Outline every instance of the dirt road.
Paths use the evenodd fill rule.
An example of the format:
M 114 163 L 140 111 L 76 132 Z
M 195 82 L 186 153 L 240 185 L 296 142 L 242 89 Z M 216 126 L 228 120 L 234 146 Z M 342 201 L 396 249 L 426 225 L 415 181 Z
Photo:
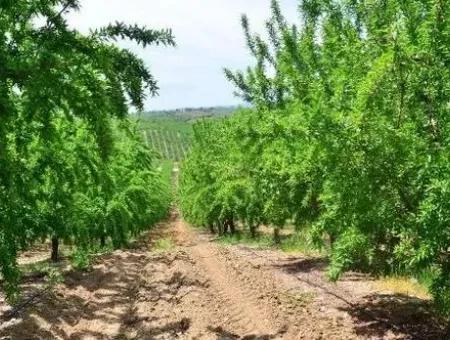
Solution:
M 386 339 L 443 339 L 442 327 L 430 316 L 426 302 L 418 299 L 375 291 L 368 277 L 354 274 L 347 276 L 337 284 L 329 283 L 324 277 L 325 260 L 318 258 L 292 256 L 269 250 L 259 251 L 243 246 L 223 246 L 212 242 L 212 236 L 195 231 L 174 214 L 171 221 L 148 236 L 147 240 L 132 250 L 118 251 L 99 259 L 91 272 L 69 272 L 55 291 L 46 295 L 15 318 L 4 319 L 0 327 L 0 339 Z M 175 246 L 166 252 L 153 252 L 152 241 L 158 238 L 171 238 Z

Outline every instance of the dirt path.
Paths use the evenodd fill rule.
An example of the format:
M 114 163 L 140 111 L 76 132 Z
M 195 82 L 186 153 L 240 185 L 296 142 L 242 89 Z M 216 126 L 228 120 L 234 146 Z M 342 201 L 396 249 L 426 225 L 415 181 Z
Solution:
M 17 318 L 0 320 L 0 339 L 261 339 L 443 339 L 442 329 L 431 316 L 426 302 L 408 297 L 376 292 L 367 277 L 350 274 L 337 284 L 329 283 L 324 277 L 324 259 L 288 256 L 277 251 L 258 251 L 242 246 L 222 246 L 212 242 L 212 236 L 195 231 L 175 215 L 170 222 L 150 235 L 150 239 L 170 237 L 175 244 L 175 248 L 165 252 L 154 252 L 148 240 L 133 250 L 115 252 L 100 259 L 91 272 L 86 273 L 72 272 L 66 275 L 64 284 L 59 285 L 55 291 L 46 295 Z

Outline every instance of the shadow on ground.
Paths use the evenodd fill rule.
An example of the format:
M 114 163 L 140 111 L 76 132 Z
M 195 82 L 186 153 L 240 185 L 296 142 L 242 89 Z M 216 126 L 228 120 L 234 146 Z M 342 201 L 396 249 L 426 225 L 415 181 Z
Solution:
M 144 257 L 136 253 L 130 252 L 124 252 L 120 254 L 120 259 L 113 255 L 103 256 L 102 265 L 89 272 L 72 271 L 65 275 L 65 283 L 53 292 L 42 295 L 38 302 L 32 305 L 14 319 L 3 316 L 4 325 L 0 329 L 0 336 L 12 339 L 32 339 L 36 338 L 49 339 L 60 337 L 67 339 L 79 339 L 89 336 L 98 339 L 106 338 L 110 325 L 113 325 L 123 318 L 132 292 L 131 286 L 123 283 L 137 281 L 139 273 L 137 264 L 143 263 Z M 78 331 L 77 326 L 83 319 L 91 322 L 88 328 L 81 327 Z
M 282 334 L 282 332 L 281 332 L 277 334 L 272 334 L 256 335 L 252 334 L 243 336 L 238 335 L 232 332 L 230 332 L 226 330 L 221 327 L 209 327 L 208 330 L 214 334 L 216 335 L 218 340 L 264 340 L 279 339 Z
M 308 273 L 314 271 L 323 271 L 328 264 L 328 260 L 323 257 L 313 257 L 309 258 L 289 259 L 287 263 L 274 264 L 274 267 L 290 274 Z
M 387 337 L 392 333 L 402 338 L 411 339 L 450 339 L 449 321 L 439 317 L 431 302 L 431 301 L 401 294 L 390 294 L 374 293 L 358 298 L 353 297 L 350 290 L 350 296 L 342 296 L 342 292 L 332 284 L 318 279 L 323 276 L 329 261 L 322 257 L 315 257 L 311 258 L 290 258 L 280 263 L 274 264 L 275 268 L 297 277 L 297 279 L 324 292 L 328 295 L 340 299 L 344 304 L 338 309 L 349 314 L 353 319 L 355 333 L 363 338 L 382 338 Z M 369 281 L 374 279 L 365 274 L 357 273 L 347 273 L 342 280 L 350 283 L 360 281 Z M 314 272 L 316 276 L 307 276 Z
M 158 322 L 158 315 L 141 317 L 132 304 L 137 299 L 142 271 L 149 260 L 146 249 L 138 250 L 133 249 L 102 256 L 93 270 L 86 272 L 73 271 L 65 274 L 65 282 L 53 292 L 48 292 L 15 319 L 0 317 L 0 338 L 9 339 L 53 339 L 58 337 L 65 339 L 126 339 L 129 329 L 136 330 L 138 339 L 149 339 L 163 335 L 174 339 L 186 332 L 191 326 L 191 320 L 186 318 L 173 322 Z M 375 293 L 354 299 L 348 295 L 339 306 L 340 311 L 347 313 L 352 318 L 354 331 L 360 338 L 383 338 L 394 334 L 405 339 L 450 339 L 445 320 L 437 317 L 430 302 L 405 295 Z M 292 276 L 310 278 L 317 287 L 326 292 L 327 297 L 339 292 L 324 281 L 319 281 L 327 265 L 326 258 L 289 258 L 273 264 L 274 267 Z M 252 339 L 259 340 L 280 338 L 280 334 L 258 336 L 250 335 L 243 338 L 222 328 L 209 328 L 220 339 Z M 175 273 L 166 283 L 175 287 L 185 281 L 183 277 Z M 27 294 L 34 293 L 40 286 L 25 286 Z M 351 274 L 352 280 L 365 280 L 367 277 Z M 196 282 L 187 282 L 190 286 Z
M 431 302 L 406 295 L 398 294 L 393 295 L 387 294 L 373 294 L 366 297 L 364 302 L 355 304 L 342 309 L 350 314 L 355 319 L 355 332 L 364 338 L 382 338 L 390 332 L 403 336 L 409 339 L 450 339 L 450 335 L 446 329 L 446 321 L 436 315 Z
M 190 319 L 183 319 L 176 323 L 162 323 L 152 327 L 141 327 L 144 323 L 148 324 L 156 319 L 143 319 L 137 313 L 133 306 L 137 298 L 142 271 L 149 259 L 142 251 L 128 250 L 106 255 L 98 259 L 99 265 L 94 266 L 93 270 L 86 272 L 72 271 L 65 274 L 64 283 L 52 292 L 48 292 L 40 296 L 35 302 L 13 317 L 9 315 L 0 315 L 0 339 L 53 339 L 57 338 L 70 339 L 127 339 L 127 332 L 133 328 L 142 339 L 151 338 L 162 334 L 173 337 L 186 331 L 190 326 Z M 26 296 L 34 294 L 43 287 L 35 285 L 24 287 Z

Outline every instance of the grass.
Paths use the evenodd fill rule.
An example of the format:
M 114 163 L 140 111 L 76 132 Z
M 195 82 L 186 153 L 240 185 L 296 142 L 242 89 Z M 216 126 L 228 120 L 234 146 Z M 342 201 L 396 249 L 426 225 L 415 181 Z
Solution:
M 174 162 L 170 160 L 161 160 L 159 164 L 159 167 L 161 171 L 162 178 L 164 183 L 166 183 L 170 186 L 172 179 L 172 171 L 174 166 Z
M 50 268 L 54 268 L 61 265 L 59 264 L 61 263 L 52 263 L 50 259 L 46 259 L 44 260 L 40 260 L 32 263 L 28 263 L 19 267 L 23 276 L 33 275 L 40 276 L 41 273 L 44 277 L 50 269 Z
M 416 279 L 411 277 L 403 276 L 388 276 L 376 280 L 374 284 L 375 288 L 384 291 L 388 291 L 397 294 L 412 296 L 422 299 L 431 299 L 428 289 L 425 285 L 421 283 Z
M 269 249 L 275 247 L 272 237 L 268 235 L 261 234 L 254 238 L 253 239 L 249 233 L 239 231 L 233 234 L 226 234 L 218 237 L 216 240 L 219 244 L 228 245 L 234 245 L 243 244 L 259 249 Z
M 304 232 L 295 232 L 289 235 L 285 236 L 285 237 L 279 247 L 283 252 L 288 253 L 301 253 L 308 256 L 321 256 L 325 255 L 325 250 L 319 250 L 315 247 L 307 233 L 303 231 Z
M 301 253 L 310 256 L 316 256 L 323 255 L 323 253 L 314 248 L 313 244 L 305 233 L 297 232 L 286 234 L 281 236 L 282 239 L 280 244 L 276 244 L 273 239 L 273 236 L 269 233 L 260 232 L 254 239 L 248 231 L 239 231 L 232 235 L 230 234 L 219 236 L 216 240 L 219 244 L 232 245 L 244 244 L 257 249 L 278 249 L 286 253 Z
M 175 248 L 175 244 L 173 242 L 170 238 L 163 238 L 156 240 L 154 244 L 153 245 L 152 250 L 156 252 L 168 252 L 174 249 Z
M 287 253 L 300 253 L 307 256 L 326 256 L 326 250 L 318 250 L 314 246 L 306 233 L 302 232 L 294 232 L 282 235 L 282 240 L 280 244 L 275 244 L 270 233 L 259 233 L 256 238 L 252 238 L 248 231 L 239 231 L 232 235 L 228 234 L 219 237 L 215 240 L 220 244 L 225 245 L 246 245 L 256 249 L 277 249 Z M 429 288 L 435 273 L 431 270 L 427 270 L 413 276 L 403 275 L 391 275 L 380 278 L 374 281 L 374 288 L 381 291 L 388 291 L 397 294 L 406 295 L 428 300 L 431 299 Z
M 80 270 L 87 270 L 91 268 L 96 258 L 100 256 L 105 255 L 111 253 L 114 249 L 113 245 L 108 242 L 104 247 L 100 247 L 100 245 L 92 245 L 89 249 L 75 248 L 70 257 L 71 263 L 74 268 Z M 132 244 L 134 240 L 130 240 L 130 244 Z
M 390 275 L 379 279 L 374 283 L 377 289 L 390 291 L 397 294 L 402 294 L 423 299 L 431 299 L 430 289 L 433 281 L 438 274 L 436 269 L 431 268 L 412 275 Z

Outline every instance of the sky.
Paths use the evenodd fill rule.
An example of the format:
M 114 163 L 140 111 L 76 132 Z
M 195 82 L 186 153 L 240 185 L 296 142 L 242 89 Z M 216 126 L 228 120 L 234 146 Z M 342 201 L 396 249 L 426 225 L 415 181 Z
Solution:
M 68 17 L 69 23 L 74 27 L 84 32 L 104 26 L 110 22 L 121 21 L 131 24 L 135 23 L 152 28 L 172 28 L 178 47 L 159 47 L 151 46 L 144 49 L 128 42 L 120 42 L 121 46 L 129 48 L 144 60 L 157 80 L 160 88 L 159 96 L 147 99 L 145 110 L 173 109 L 187 107 L 240 105 L 241 101 L 233 95 L 233 87 L 224 77 L 223 68 L 244 69 L 253 62 L 247 49 L 240 24 L 240 17 L 243 13 L 247 14 L 253 31 L 264 33 L 264 22 L 270 17 L 270 0 L 95 0 L 81 0 L 81 11 L 72 13 Z M 296 21 L 298 0 L 281 0 L 281 6 L 285 15 L 289 21 Z

